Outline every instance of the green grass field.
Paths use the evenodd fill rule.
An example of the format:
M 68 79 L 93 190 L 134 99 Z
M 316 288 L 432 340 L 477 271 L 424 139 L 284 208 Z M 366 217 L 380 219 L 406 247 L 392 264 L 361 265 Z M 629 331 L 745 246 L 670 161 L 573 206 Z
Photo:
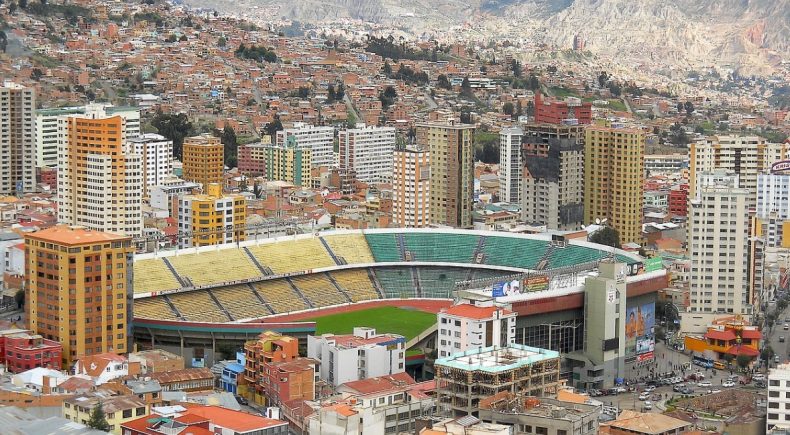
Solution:
M 377 333 L 391 333 L 403 335 L 407 341 L 421 333 L 436 322 L 436 315 L 417 310 L 386 306 L 313 318 L 307 320 L 316 322 L 316 334 L 332 333 L 337 334 L 349 334 L 353 332 L 353 326 L 371 327 L 376 329 Z

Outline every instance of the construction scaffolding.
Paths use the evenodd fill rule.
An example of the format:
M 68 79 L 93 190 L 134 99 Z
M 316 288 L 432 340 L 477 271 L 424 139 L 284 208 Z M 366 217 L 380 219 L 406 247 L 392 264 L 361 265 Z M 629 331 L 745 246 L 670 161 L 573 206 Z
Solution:
M 558 352 L 526 346 L 512 344 L 506 347 L 488 347 L 455 354 L 447 358 L 440 359 L 435 362 L 436 383 L 439 412 L 451 417 L 477 413 L 480 400 L 505 391 L 517 396 L 538 396 L 555 395 L 560 385 L 560 358 Z

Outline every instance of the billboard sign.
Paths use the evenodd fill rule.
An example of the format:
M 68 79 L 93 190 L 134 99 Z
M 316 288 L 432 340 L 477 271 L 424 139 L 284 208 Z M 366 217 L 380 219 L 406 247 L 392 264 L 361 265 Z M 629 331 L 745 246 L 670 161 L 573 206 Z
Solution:
M 644 272 L 650 272 L 663 269 L 663 257 L 657 257 L 649 258 L 644 261 Z
M 786 172 L 786 171 L 790 170 L 790 160 L 781 160 L 783 161 L 778 161 L 772 164 L 770 172 L 773 174 L 782 173 Z
M 512 281 L 496 282 L 492 287 L 492 297 L 500 297 L 518 295 L 522 293 L 521 282 L 518 280 L 514 280 Z
M 525 291 L 529 292 L 538 291 L 543 291 L 548 289 L 550 281 L 549 277 L 545 275 L 538 275 L 534 276 L 528 276 L 524 281 L 524 287 Z
M 635 263 L 631 263 L 626 266 L 627 270 L 627 275 L 630 276 L 635 276 L 644 273 L 644 264 L 641 262 L 637 262 Z
M 652 353 L 655 349 L 655 338 L 654 334 L 655 318 L 655 302 L 628 307 L 626 311 L 626 323 L 625 327 L 626 333 L 626 356 L 635 355 L 642 355 L 648 353 Z

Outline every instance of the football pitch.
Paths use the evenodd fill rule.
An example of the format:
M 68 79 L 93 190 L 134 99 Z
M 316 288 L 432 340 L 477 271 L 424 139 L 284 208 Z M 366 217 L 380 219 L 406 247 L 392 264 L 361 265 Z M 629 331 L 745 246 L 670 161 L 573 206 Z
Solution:
M 407 309 L 389 306 L 381 307 L 329 315 L 304 320 L 316 322 L 316 334 L 332 333 L 337 334 L 351 334 L 354 326 L 375 328 L 377 333 L 391 333 L 403 335 L 407 341 L 421 333 L 436 322 L 436 315 L 413 309 Z

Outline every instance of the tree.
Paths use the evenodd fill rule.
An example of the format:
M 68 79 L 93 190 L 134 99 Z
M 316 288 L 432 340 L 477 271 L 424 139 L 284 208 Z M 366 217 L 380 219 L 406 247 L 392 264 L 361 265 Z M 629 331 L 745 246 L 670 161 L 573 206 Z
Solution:
M 174 43 L 177 41 L 177 37 L 176 35 L 171 33 L 166 39 L 166 42 L 170 43 Z
M 297 93 L 296 93 L 299 98 L 303 99 L 307 99 L 310 95 L 310 88 L 308 87 L 299 87 Z
M 767 362 L 768 361 L 772 359 L 775 355 L 775 353 L 773 349 L 770 345 L 766 345 L 763 349 L 760 354 L 760 358 Z
M 256 181 L 253 186 L 253 188 L 252 192 L 254 196 L 256 199 L 260 199 L 262 195 L 263 192 L 261 187 L 260 186 Z
M 447 76 L 443 74 L 440 74 L 437 78 L 437 86 L 440 88 L 449 90 L 451 89 L 451 85 Z
M 684 105 L 685 110 L 688 116 L 689 116 L 693 113 L 695 109 L 693 103 L 689 101 L 686 101 Z
M 462 82 L 461 87 L 461 95 L 466 96 L 472 96 L 473 94 L 468 76 L 465 76 Z
M 536 75 L 534 74 L 530 74 L 529 79 L 528 86 L 530 90 L 535 91 L 539 90 L 540 88 L 540 82 Z
M 392 74 L 392 68 L 388 61 L 385 60 L 385 62 L 382 69 L 382 72 L 385 76 L 390 77 Z
M 31 73 L 31 78 L 36 81 L 39 81 L 44 74 L 43 74 L 42 70 L 38 68 L 34 68 Z
M 18 4 L 18 6 L 22 9 L 26 9 L 28 5 L 28 1 L 26 0 L 17 0 Z
M 334 85 L 330 84 L 329 86 L 328 84 L 327 97 L 327 102 L 331 103 L 332 102 L 336 99 L 336 94 L 335 90 Z
M 279 115 L 275 115 L 273 121 L 266 124 L 264 128 L 266 134 L 270 136 L 272 144 L 276 142 L 276 132 L 283 130 L 283 126 L 281 121 Z
M 188 40 L 187 36 L 184 34 L 183 33 L 179 39 L 179 41 L 184 42 Z
M 214 18 L 218 17 L 219 14 L 217 10 L 214 10 L 213 13 L 213 17 L 216 17 Z
M 514 112 L 514 107 L 513 103 L 509 102 L 505 102 L 502 108 L 502 111 L 504 114 L 512 116 Z
M 4 31 L 0 30 L 0 51 L 1 49 L 3 53 L 5 53 L 7 48 L 8 40 L 6 33 Z
M 14 2 L 10 2 L 8 6 L 9 13 L 12 15 L 14 14 L 17 8 L 17 4 Z
M 182 150 L 184 138 L 192 134 L 193 126 L 184 113 L 172 114 L 171 113 L 165 114 L 159 110 L 151 122 L 151 125 L 156 128 L 159 134 L 173 141 L 173 145 L 174 157 L 180 160 L 182 159 Z
M 336 90 L 336 99 L 337 101 L 341 101 L 344 99 L 345 95 L 345 88 L 343 83 L 339 83 Z
M 460 114 L 460 122 L 464 124 L 471 124 L 472 122 L 471 117 L 471 113 L 467 111 L 462 111 Z
M 597 80 L 598 80 L 599 87 L 603 88 L 608 83 L 609 79 L 609 76 L 605 71 L 600 73 Z
M 238 148 L 237 137 L 234 130 L 230 125 L 226 125 L 221 132 L 220 139 L 224 147 L 224 159 L 225 165 L 231 168 L 236 166 L 237 162 L 237 156 Z
M 747 368 L 753 359 L 747 355 L 741 354 L 737 356 L 736 361 L 737 366 L 743 369 Z
M 613 247 L 617 248 L 621 248 L 619 233 L 616 229 L 609 226 L 605 226 L 594 233 L 589 239 L 590 242 Z
M 393 104 L 397 98 L 397 92 L 393 86 L 387 86 L 384 91 L 380 92 L 379 99 L 381 101 L 382 105 L 385 109 Z
M 107 421 L 103 408 L 103 403 L 100 401 L 91 411 L 89 419 L 86 424 L 91 428 L 106 432 L 108 432 L 112 429 Z
M 220 36 L 222 37 L 218 38 L 217 45 L 220 47 L 225 47 L 227 42 L 226 38 L 224 36 Z
M 676 106 L 677 112 L 679 113 L 683 112 L 684 108 L 684 104 L 682 102 L 678 102 Z
M 522 68 L 520 63 L 515 59 L 514 58 L 511 62 L 510 68 L 513 73 L 514 77 L 521 77 L 522 75 Z
M 24 308 L 25 304 L 25 291 L 23 290 L 18 290 L 15 294 L 14 296 L 17 307 L 21 309 Z

